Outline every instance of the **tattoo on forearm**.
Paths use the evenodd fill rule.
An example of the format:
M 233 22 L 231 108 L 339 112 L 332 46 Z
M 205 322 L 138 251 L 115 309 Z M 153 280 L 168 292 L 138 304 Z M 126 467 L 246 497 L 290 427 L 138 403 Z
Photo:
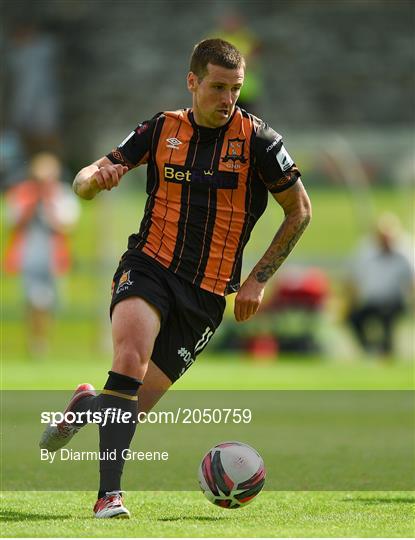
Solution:
M 300 221 L 286 219 L 275 236 L 269 248 L 260 262 L 254 270 L 254 276 L 259 283 L 264 283 L 271 277 L 286 259 L 303 233 L 310 220 L 310 216 L 306 216 Z

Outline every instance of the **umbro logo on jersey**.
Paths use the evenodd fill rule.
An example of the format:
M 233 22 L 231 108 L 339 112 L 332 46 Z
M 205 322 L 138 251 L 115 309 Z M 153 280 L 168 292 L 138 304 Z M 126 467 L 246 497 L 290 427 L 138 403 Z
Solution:
M 170 138 L 166 139 L 167 144 L 167 148 L 176 149 L 182 144 L 182 142 L 176 138 L 172 137 L 174 138 Z

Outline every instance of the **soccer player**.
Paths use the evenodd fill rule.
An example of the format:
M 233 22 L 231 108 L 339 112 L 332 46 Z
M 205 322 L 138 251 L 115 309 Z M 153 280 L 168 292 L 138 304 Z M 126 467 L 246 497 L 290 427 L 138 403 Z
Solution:
M 101 191 L 116 188 L 129 170 L 147 163 L 147 202 L 139 231 L 129 237 L 127 250 L 123 255 L 114 276 L 112 298 L 110 309 L 114 350 L 113 364 L 102 393 L 97 397 L 92 385 L 79 385 L 66 411 L 87 411 L 114 408 L 137 415 L 139 395 L 140 411 L 149 411 L 174 382 L 189 368 L 206 345 L 221 322 L 227 294 L 236 293 L 234 313 L 238 322 L 245 321 L 255 314 L 261 303 L 267 282 L 285 260 L 308 224 L 311 216 L 310 202 L 300 178 L 300 172 L 283 145 L 282 137 L 264 122 L 236 106 L 245 73 L 245 60 L 233 45 L 220 39 L 207 39 L 194 46 L 186 85 L 192 95 L 192 108 L 160 113 L 138 125 L 116 149 L 80 171 L 74 179 L 74 190 L 81 198 L 92 199 Z M 94 511 L 96 518 L 130 517 L 124 505 L 120 485 L 123 466 L 121 451 L 130 445 L 136 425 L 132 422 L 100 425 L 100 452 L 117 450 L 117 461 L 100 460 L 100 487 Z M 243 251 L 254 225 L 266 208 L 269 190 L 283 209 L 285 216 L 269 247 L 241 285 L 240 278 Z M 64 446 L 81 426 L 63 422 L 56 427 L 49 426 L 42 435 L 41 446 L 52 451 Z

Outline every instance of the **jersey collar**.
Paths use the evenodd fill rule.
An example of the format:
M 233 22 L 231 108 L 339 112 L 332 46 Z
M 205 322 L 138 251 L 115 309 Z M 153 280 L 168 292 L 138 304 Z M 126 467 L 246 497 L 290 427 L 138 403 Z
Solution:
M 220 127 L 216 128 L 211 128 L 203 126 L 199 126 L 196 122 L 194 118 L 193 109 L 188 109 L 187 114 L 188 112 L 188 118 L 192 126 L 196 130 L 200 133 L 201 138 L 205 139 L 215 138 L 226 131 L 227 131 L 235 117 L 236 114 L 239 109 L 237 105 L 232 115 L 227 122 L 227 123 Z

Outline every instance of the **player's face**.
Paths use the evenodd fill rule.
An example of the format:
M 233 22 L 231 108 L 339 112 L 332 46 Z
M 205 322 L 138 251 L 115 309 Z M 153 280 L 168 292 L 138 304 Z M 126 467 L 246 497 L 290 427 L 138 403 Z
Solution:
M 207 73 L 201 81 L 192 71 L 188 75 L 188 89 L 193 93 L 193 111 L 196 123 L 201 126 L 212 128 L 216 128 L 225 125 L 233 113 L 242 86 L 244 81 L 244 68 L 230 69 L 219 66 L 213 65 L 209 63 L 207 66 Z

